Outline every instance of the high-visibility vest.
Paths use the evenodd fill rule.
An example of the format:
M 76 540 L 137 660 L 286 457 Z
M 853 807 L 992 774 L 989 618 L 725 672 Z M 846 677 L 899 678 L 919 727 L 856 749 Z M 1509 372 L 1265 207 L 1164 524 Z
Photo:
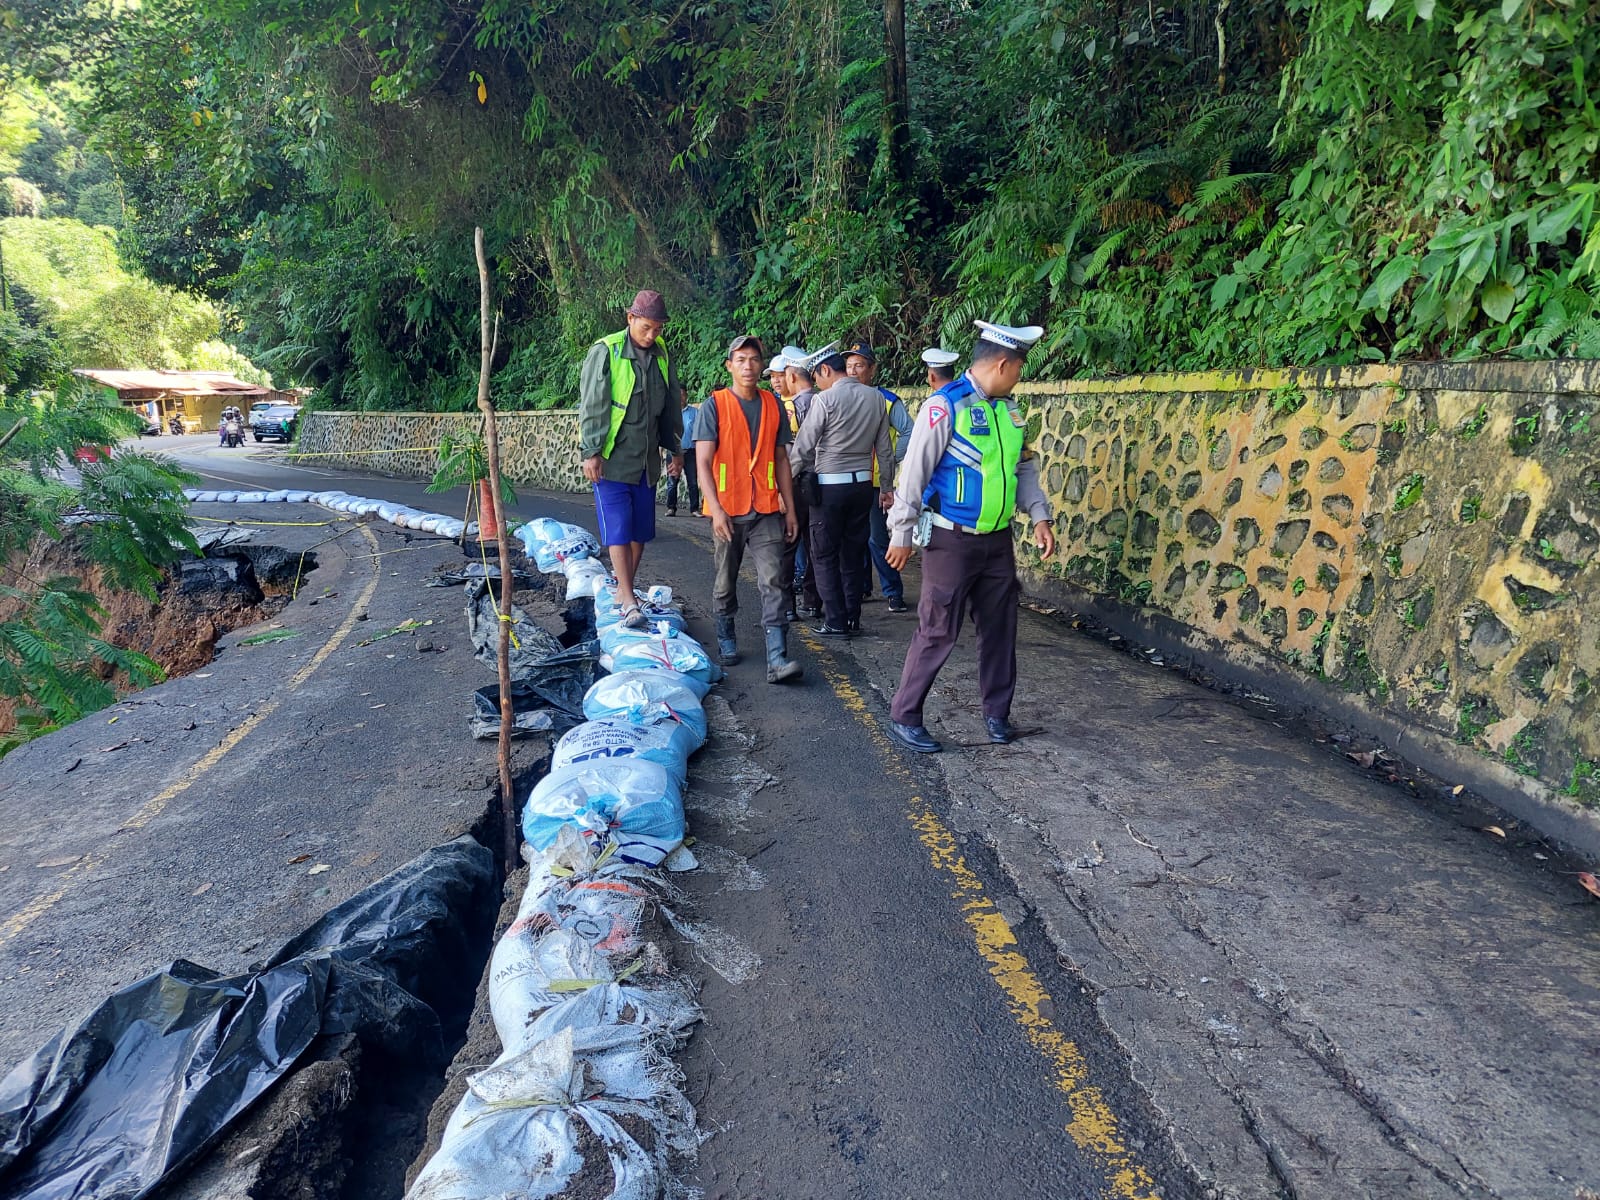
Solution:
M 607 346 L 609 353 L 609 374 L 611 390 L 611 407 L 608 433 L 601 456 L 609 458 L 613 450 L 634 390 L 636 379 L 633 361 L 622 353 L 624 340 L 628 335 L 627 329 L 600 338 L 597 343 Z M 658 342 L 661 347 L 658 363 L 664 383 L 670 392 L 668 356 L 665 345 Z M 675 403 L 677 398 L 668 394 L 668 403 Z
M 731 517 L 743 516 L 753 511 L 764 514 L 779 512 L 779 495 L 775 477 L 777 432 L 779 417 L 778 401 L 770 391 L 760 390 L 761 418 L 754 446 L 740 400 L 732 390 L 724 388 L 713 393 L 712 400 L 716 406 L 718 436 L 712 463 L 713 482 L 720 504 Z
M 889 433 L 891 444 L 891 460 L 897 451 L 899 435 L 891 422 L 889 428 Z M 872 476 L 872 482 L 874 486 L 880 486 L 879 466 L 875 449 L 873 453 Z M 892 409 L 897 397 L 885 394 L 886 419 L 892 413 Z M 884 393 L 884 389 L 879 388 L 880 393 Z
M 953 523 L 987 533 L 1009 526 L 1016 504 L 1017 472 L 1026 438 L 1025 427 L 1007 399 L 987 400 L 980 396 L 966 375 L 938 389 L 935 394 L 944 396 L 952 409 L 952 430 L 950 442 L 934 470 L 923 496 L 923 503 Z

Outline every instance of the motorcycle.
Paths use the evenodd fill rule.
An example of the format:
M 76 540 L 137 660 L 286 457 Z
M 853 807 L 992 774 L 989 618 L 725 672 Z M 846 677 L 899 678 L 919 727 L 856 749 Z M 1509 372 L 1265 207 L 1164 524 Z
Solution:
M 182 435 L 184 431 L 183 423 L 179 417 L 174 416 L 169 419 L 169 426 L 170 432 L 174 435 Z
M 223 431 L 223 440 L 225 445 L 230 448 L 242 446 L 244 442 L 242 423 L 240 419 L 235 417 L 230 417 L 224 422 Z

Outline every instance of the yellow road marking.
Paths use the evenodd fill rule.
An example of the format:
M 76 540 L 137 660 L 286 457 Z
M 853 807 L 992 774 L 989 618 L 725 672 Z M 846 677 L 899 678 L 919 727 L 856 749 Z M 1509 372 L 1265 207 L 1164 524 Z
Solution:
M 989 897 L 976 873 L 966 863 L 953 834 L 916 791 L 918 781 L 869 709 L 863 696 L 813 636 L 801 634 L 833 691 L 862 726 L 880 753 L 888 773 L 906 785 L 910 795 L 905 813 L 935 868 L 953 882 L 951 893 L 990 975 L 1003 992 L 1008 1010 L 1029 1043 L 1050 1065 L 1054 1085 L 1066 1101 L 1071 1117 L 1064 1129 L 1077 1147 L 1098 1165 L 1107 1180 L 1107 1195 L 1122 1200 L 1154 1200 L 1160 1194 L 1153 1178 L 1137 1161 L 1100 1089 L 1092 1082 L 1081 1048 L 1059 1031 L 1041 1009 L 1049 994 L 1028 965 L 1008 921 Z
M 228 753 L 275 712 L 285 698 L 299 688 L 346 639 L 355 626 L 358 615 L 367 609 L 381 578 L 375 566 L 373 575 L 341 624 L 309 661 L 290 677 L 284 689 L 222 738 L 218 744 L 183 772 L 177 780 L 144 804 L 118 829 L 119 833 L 142 829 L 158 816 L 173 800 L 195 784 Z M 8 943 L 62 899 L 81 876 L 87 875 L 106 861 L 106 853 L 90 852 L 66 871 L 55 890 L 37 897 L 0 926 L 0 946 Z M 365 527 L 360 528 L 375 551 L 377 547 L 376 537 Z

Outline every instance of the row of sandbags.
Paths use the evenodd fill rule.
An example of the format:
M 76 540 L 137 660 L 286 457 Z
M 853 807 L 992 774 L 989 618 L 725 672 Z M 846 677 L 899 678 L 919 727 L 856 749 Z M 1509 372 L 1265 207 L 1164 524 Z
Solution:
M 360 516 L 372 514 L 393 525 L 455 539 L 476 534 L 478 525 L 441 514 L 422 511 L 403 504 L 350 495 L 342 491 L 319 491 L 283 489 L 266 491 L 194 489 L 189 487 L 183 491 L 187 500 L 200 503 L 312 503 L 331 510 Z
M 584 723 L 569 730 L 553 748 L 551 770 L 532 790 L 521 819 L 530 876 L 515 920 L 497 944 L 490 963 L 489 1002 L 503 1052 L 490 1066 L 469 1076 L 466 1093 L 447 1124 L 440 1146 L 408 1191 L 408 1200 L 545 1200 L 565 1194 L 582 1175 L 587 1196 L 608 1185 L 611 1200 L 654 1200 L 673 1191 L 672 1161 L 692 1157 L 698 1144 L 693 1108 L 682 1094 L 671 1053 L 701 1015 L 690 991 L 649 937 L 650 920 L 670 889 L 656 868 L 687 858 L 682 796 L 690 757 L 707 739 L 707 722 L 701 701 L 718 673 L 709 659 L 690 661 L 694 647 L 668 589 L 656 588 L 639 598 L 652 622 L 648 631 L 624 631 L 614 582 L 605 577 L 594 539 L 581 529 L 542 519 L 519 530 L 530 557 L 547 573 L 564 574 L 594 595 L 603 659 L 613 671 L 590 686 L 583 700 Z M 670 646 L 664 657 L 693 668 L 682 672 L 634 646 Z

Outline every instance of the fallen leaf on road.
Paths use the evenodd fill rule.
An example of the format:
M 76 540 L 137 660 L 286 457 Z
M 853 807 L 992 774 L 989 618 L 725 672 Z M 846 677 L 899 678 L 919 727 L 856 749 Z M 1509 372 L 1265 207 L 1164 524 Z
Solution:
M 37 862 L 36 867 L 48 869 L 71 866 L 80 860 L 81 855 L 71 855 L 56 857 Z
M 107 722 L 109 724 L 113 724 L 117 722 L 120 718 L 120 716 L 114 716 L 109 718 Z
M 1484 828 L 1484 832 L 1493 834 L 1501 838 L 1506 838 L 1506 833 L 1500 826 L 1490 826 Z
M 312 856 L 308 854 L 300 854 L 287 860 L 288 865 L 294 865 L 309 860 Z
M 1600 899 L 1600 884 L 1591 872 L 1578 872 L 1577 877 L 1578 881 L 1583 888 L 1596 897 Z
M 379 851 L 368 851 L 352 860 L 351 866 L 359 868 L 370 866 L 377 862 L 381 856 Z
M 380 709 L 386 707 L 386 703 L 380 703 L 369 706 L 369 709 Z
M 298 631 L 282 628 L 276 628 L 241 640 L 236 644 L 240 646 L 255 646 L 294 638 L 299 636 Z
M 68 767 L 66 767 L 63 773 L 69 773 L 76 769 L 80 766 L 83 760 L 81 757 L 77 757 Z
M 1534 852 L 1533 857 L 1537 860 L 1544 861 L 1548 861 L 1548 856 L 1539 852 Z
M 1464 785 L 1457 785 L 1452 790 L 1452 795 L 1460 795 L 1464 790 Z
M 127 747 L 131 743 L 128 741 L 124 741 L 113 745 L 101 748 L 100 753 L 106 753 L 116 751 Z
M 195 673 L 190 677 L 200 679 L 213 677 L 211 676 L 215 673 L 207 672 Z
M 308 876 L 315 876 L 331 870 L 330 864 L 316 864 L 307 872 Z
M 191 896 L 199 896 L 212 889 L 213 883 L 208 881 L 202 884 L 191 893 Z

